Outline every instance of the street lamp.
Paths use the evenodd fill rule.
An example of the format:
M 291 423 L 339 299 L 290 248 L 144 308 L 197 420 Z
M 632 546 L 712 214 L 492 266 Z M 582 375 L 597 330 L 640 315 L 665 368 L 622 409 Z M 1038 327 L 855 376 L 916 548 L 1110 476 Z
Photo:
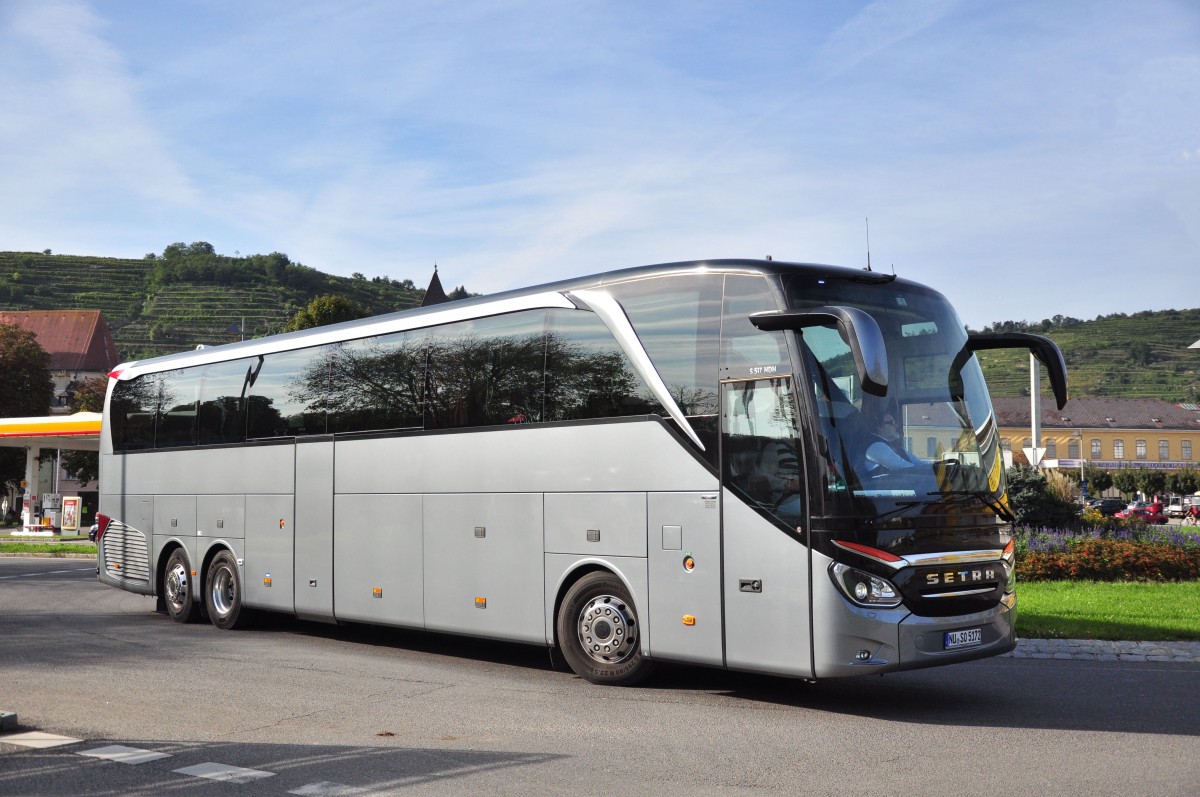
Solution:
M 1083 501 L 1086 503 L 1088 496 L 1086 477 L 1085 472 L 1086 458 L 1083 453 L 1084 449 L 1084 437 L 1082 429 L 1076 429 L 1075 434 L 1079 439 L 1080 479 L 1081 490 Z

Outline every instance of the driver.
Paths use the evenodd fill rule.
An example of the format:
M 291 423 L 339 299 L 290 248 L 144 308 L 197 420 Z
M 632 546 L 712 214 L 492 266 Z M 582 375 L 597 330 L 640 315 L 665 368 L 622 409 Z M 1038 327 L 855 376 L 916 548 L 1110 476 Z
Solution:
M 862 475 L 868 477 L 915 467 L 923 463 L 908 452 L 902 445 L 900 432 L 893 412 L 884 411 L 878 418 L 871 433 L 866 436 L 862 457 L 864 461 L 861 471 Z

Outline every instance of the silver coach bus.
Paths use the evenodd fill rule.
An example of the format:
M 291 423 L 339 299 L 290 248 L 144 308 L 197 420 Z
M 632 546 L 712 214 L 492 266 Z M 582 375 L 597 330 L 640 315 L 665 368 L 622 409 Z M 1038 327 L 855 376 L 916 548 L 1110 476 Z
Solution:
M 104 583 L 158 598 L 158 609 L 182 623 L 204 615 L 222 630 L 238 627 L 253 610 L 284 612 L 310 621 L 371 623 L 550 646 L 582 677 L 595 683 L 628 684 L 641 680 L 655 661 L 675 661 L 810 679 L 890 672 L 1005 653 L 1016 645 L 1012 528 L 995 419 L 975 352 L 983 348 L 1027 347 L 1045 364 L 1059 405 L 1065 401 L 1066 375 L 1060 350 L 1039 335 L 969 335 L 944 297 L 929 288 L 879 272 L 768 261 L 722 260 L 649 266 L 120 365 L 110 374 L 100 460 L 99 579 Z

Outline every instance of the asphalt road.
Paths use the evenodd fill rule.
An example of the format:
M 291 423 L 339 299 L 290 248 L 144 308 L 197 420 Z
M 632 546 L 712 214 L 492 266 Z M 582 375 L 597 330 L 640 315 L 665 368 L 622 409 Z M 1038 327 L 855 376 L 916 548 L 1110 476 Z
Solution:
M 0 737 L 0 795 L 233 794 L 243 795 L 518 794 L 916 794 L 1195 795 L 1200 793 L 1200 664 L 1189 662 L 1088 662 L 1004 657 L 931 670 L 817 684 L 694 668 L 664 667 L 649 685 L 633 689 L 598 688 L 554 668 L 538 648 L 401 631 L 272 620 L 250 631 L 220 632 L 208 624 L 180 625 L 153 611 L 153 600 L 100 586 L 86 560 L 0 559 L 0 709 L 17 713 L 21 727 Z M 28 747 L 31 731 L 65 738 L 59 747 Z

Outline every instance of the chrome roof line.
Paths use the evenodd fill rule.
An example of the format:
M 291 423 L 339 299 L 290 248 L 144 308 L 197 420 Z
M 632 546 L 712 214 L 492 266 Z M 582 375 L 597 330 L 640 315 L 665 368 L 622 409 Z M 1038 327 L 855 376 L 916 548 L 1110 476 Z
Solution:
M 666 386 L 633 328 L 624 310 L 616 299 L 603 290 L 578 290 L 569 292 L 568 296 L 577 300 L 596 313 L 612 333 L 640 375 L 671 417 L 687 435 L 702 451 L 706 449 Z
M 302 332 L 195 350 L 148 360 L 125 363 L 114 369 L 122 381 L 143 374 L 252 357 L 280 351 L 287 351 L 360 338 L 405 331 L 531 309 L 577 309 L 561 292 L 544 292 L 496 300 L 483 306 L 476 303 L 438 305 L 438 311 L 415 314 L 397 313 L 377 317 L 372 321 L 351 322 L 353 327 L 340 324 L 306 330 Z

